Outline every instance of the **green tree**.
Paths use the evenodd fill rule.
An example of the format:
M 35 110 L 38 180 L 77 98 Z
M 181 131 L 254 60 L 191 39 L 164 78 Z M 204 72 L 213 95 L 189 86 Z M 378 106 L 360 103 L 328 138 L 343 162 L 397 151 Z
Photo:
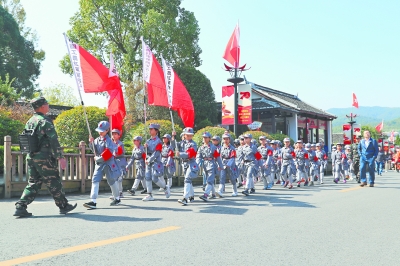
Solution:
M 12 119 L 12 116 L 10 111 L 4 109 L 0 109 L 0 136 L 4 137 L 8 135 L 11 136 L 12 142 L 13 143 L 18 143 L 18 136 L 22 131 L 24 128 L 24 124 L 18 120 Z
M 203 133 L 207 131 L 208 132 L 213 136 L 218 136 L 221 138 L 224 133 L 226 129 L 221 127 L 207 127 L 199 129 L 195 134 L 194 133 L 193 140 L 198 144 L 196 145 L 201 145 L 203 142 L 203 136 L 202 138 Z M 230 134 L 233 139 L 235 139 L 236 138 L 233 132 L 230 131 Z
M 199 123 L 207 119 L 213 124 L 217 124 L 217 111 L 215 103 L 215 95 L 213 90 L 209 79 L 201 72 L 193 67 L 183 66 L 175 66 L 174 69 L 177 73 L 182 81 L 185 85 L 192 99 L 194 105 L 195 113 L 195 128 L 201 128 Z
M 64 84 L 58 83 L 60 84 L 53 84 L 49 86 L 44 88 L 41 92 L 42 96 L 44 96 L 49 103 L 55 105 L 71 106 L 75 106 L 79 105 L 79 103 L 78 99 L 74 96 L 73 92 L 73 88 Z
M 363 138 L 363 132 L 365 131 L 369 131 L 371 133 L 371 137 L 376 140 L 378 140 L 381 135 L 374 127 L 370 126 L 362 126 L 361 129 L 361 135 Z
M 70 19 L 71 30 L 67 32 L 69 37 L 105 63 L 108 59 L 108 53 L 113 52 L 120 77 L 122 82 L 129 83 L 138 75 L 142 67 L 141 48 L 141 35 L 156 55 L 161 55 L 172 64 L 200 66 L 201 62 L 200 57 L 201 50 L 198 45 L 199 29 L 197 21 L 193 13 L 180 7 L 181 0 L 107 0 L 85 1 L 80 0 L 80 10 Z M 60 61 L 60 67 L 64 73 L 72 74 L 72 69 L 67 55 Z
M 77 147 L 80 141 L 84 141 L 88 144 L 89 133 L 87 127 L 86 122 L 83 111 L 83 107 L 81 106 L 62 112 L 54 121 L 55 127 L 57 131 L 59 138 L 60 144 L 63 146 L 73 147 Z M 86 111 L 88 118 L 89 124 L 93 137 L 95 138 L 99 135 L 95 131 L 99 122 L 104 120 L 108 122 L 108 118 L 105 114 L 105 110 L 97 107 L 86 107 Z
M 8 74 L 5 75 L 5 80 L 3 81 L 0 75 L 0 103 L 9 106 L 13 104 L 19 97 L 19 94 L 16 93 L 14 87 L 13 89 L 12 84 L 15 79 L 10 80 Z
M 127 120 L 128 124 L 139 121 L 144 122 L 143 101 L 144 87 L 140 78 L 142 66 L 141 47 L 141 35 L 157 57 L 162 54 L 165 59 L 173 65 L 192 66 L 196 67 L 201 65 L 200 55 L 201 50 L 198 45 L 199 29 L 197 21 L 193 13 L 180 7 L 181 0 L 171 0 L 167 1 L 159 0 L 99 0 L 97 1 L 80 1 L 80 10 L 70 19 L 71 30 L 68 31 L 68 36 L 94 55 L 100 60 L 107 65 L 109 52 L 113 52 L 120 78 L 124 86 L 125 95 L 127 95 Z M 147 110 L 147 119 L 170 119 L 168 110 L 162 107 L 150 106 Z M 72 70 L 68 54 L 60 62 L 60 66 L 63 72 L 72 75 Z M 182 124 L 178 116 L 174 113 L 175 123 Z
M 400 145 L 400 135 L 397 135 L 395 139 L 394 145 L 395 144 L 396 145 Z
M 11 77 L 9 78 L 15 79 L 13 86 L 16 90 L 17 93 L 28 98 L 31 98 L 35 89 L 35 82 L 40 73 L 40 66 L 41 62 L 44 58 L 44 52 L 41 50 L 36 50 L 33 42 L 25 38 L 21 34 L 19 26 L 11 14 L 5 10 L 1 5 L 0 8 L 0 29 L 1 33 L 0 44 L 0 76 L 4 79 L 7 73 Z M 4 2 L 1 2 L 3 6 Z

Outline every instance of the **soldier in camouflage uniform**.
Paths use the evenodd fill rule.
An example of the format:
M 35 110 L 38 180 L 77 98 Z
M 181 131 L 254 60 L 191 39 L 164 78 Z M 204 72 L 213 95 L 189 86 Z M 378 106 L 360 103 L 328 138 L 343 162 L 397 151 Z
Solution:
M 49 106 L 47 100 L 43 97 L 39 97 L 32 100 L 31 103 L 35 113 L 28 121 L 25 126 L 25 130 L 34 130 L 36 136 L 39 144 L 36 151 L 27 154 L 28 176 L 29 176 L 28 183 L 20 199 L 16 204 L 16 210 L 13 216 L 22 217 L 27 217 L 33 215 L 27 212 L 27 205 L 33 202 L 38 192 L 41 188 L 43 182 L 45 183 L 49 191 L 52 195 L 55 203 L 60 209 L 60 214 L 65 214 L 75 209 L 77 205 L 71 205 L 66 198 L 63 189 L 58 169 L 58 161 L 62 169 L 66 169 L 66 161 L 62 154 L 57 134 L 54 127 L 53 123 L 49 117 L 45 116 L 49 110 Z
M 357 137 L 356 143 L 353 143 L 351 147 L 352 152 L 353 172 L 356 177 L 357 182 L 360 183 L 361 183 L 360 178 L 360 173 L 359 169 L 360 165 L 360 157 L 358 153 L 358 144 L 361 138 L 361 135 Z

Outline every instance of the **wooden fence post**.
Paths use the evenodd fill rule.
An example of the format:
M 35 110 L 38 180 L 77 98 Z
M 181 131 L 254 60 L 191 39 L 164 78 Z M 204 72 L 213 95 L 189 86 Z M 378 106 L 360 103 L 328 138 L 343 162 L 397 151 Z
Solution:
M 86 156 L 86 145 L 84 141 L 81 141 L 79 144 L 80 156 L 80 163 L 79 168 L 80 172 L 79 175 L 81 179 L 81 193 L 85 193 L 85 186 L 87 177 Z
M 4 189 L 5 187 L 5 192 L 4 194 L 5 198 L 11 198 L 11 189 L 12 169 L 12 163 L 11 144 L 11 136 L 5 136 L 4 139 L 4 180 L 5 184 Z

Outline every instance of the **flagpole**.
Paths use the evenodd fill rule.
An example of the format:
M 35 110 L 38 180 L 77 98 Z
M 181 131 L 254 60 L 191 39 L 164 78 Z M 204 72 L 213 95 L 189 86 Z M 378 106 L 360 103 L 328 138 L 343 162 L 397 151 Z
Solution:
M 89 133 L 89 137 L 92 138 L 92 136 L 88 119 L 85 106 L 83 101 L 81 93 L 79 88 L 79 84 L 76 78 L 76 72 L 75 68 L 74 68 L 72 63 L 71 58 L 70 48 L 68 44 L 67 37 L 65 33 L 63 33 L 68 51 L 70 58 L 71 64 L 74 74 L 77 86 L 77 88 L 81 102 L 81 106 L 82 105 L 85 118 L 87 127 Z M 97 156 L 96 153 L 94 143 L 92 143 L 93 147 L 93 151 L 95 156 Z

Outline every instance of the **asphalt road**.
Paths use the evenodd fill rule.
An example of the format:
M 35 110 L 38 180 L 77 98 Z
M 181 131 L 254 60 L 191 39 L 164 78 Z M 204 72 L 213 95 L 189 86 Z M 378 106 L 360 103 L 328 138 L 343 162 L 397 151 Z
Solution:
M 35 216 L 17 219 L 12 216 L 16 199 L 0 201 L 0 265 L 25 262 L 25 265 L 185 265 L 390 265 L 400 265 L 397 252 L 400 247 L 400 207 L 399 202 L 400 174 L 392 171 L 378 177 L 374 188 L 360 188 L 355 181 L 335 185 L 328 176 L 324 185 L 311 187 L 288 189 L 277 186 L 268 191 L 261 190 L 261 183 L 256 184 L 257 190 L 255 195 L 230 198 L 231 186 L 227 186 L 226 198 L 203 202 L 198 199 L 201 189 L 196 187 L 196 202 L 184 207 L 176 202 L 181 196 L 182 188 L 175 188 L 170 199 L 165 199 L 164 195 L 156 192 L 154 202 L 142 202 L 140 196 L 124 198 L 121 205 L 114 207 L 109 206 L 108 194 L 102 194 L 96 210 L 87 210 L 81 205 L 88 200 L 88 195 L 68 195 L 69 201 L 79 203 L 73 214 L 61 215 L 50 197 L 39 197 L 28 209 Z

